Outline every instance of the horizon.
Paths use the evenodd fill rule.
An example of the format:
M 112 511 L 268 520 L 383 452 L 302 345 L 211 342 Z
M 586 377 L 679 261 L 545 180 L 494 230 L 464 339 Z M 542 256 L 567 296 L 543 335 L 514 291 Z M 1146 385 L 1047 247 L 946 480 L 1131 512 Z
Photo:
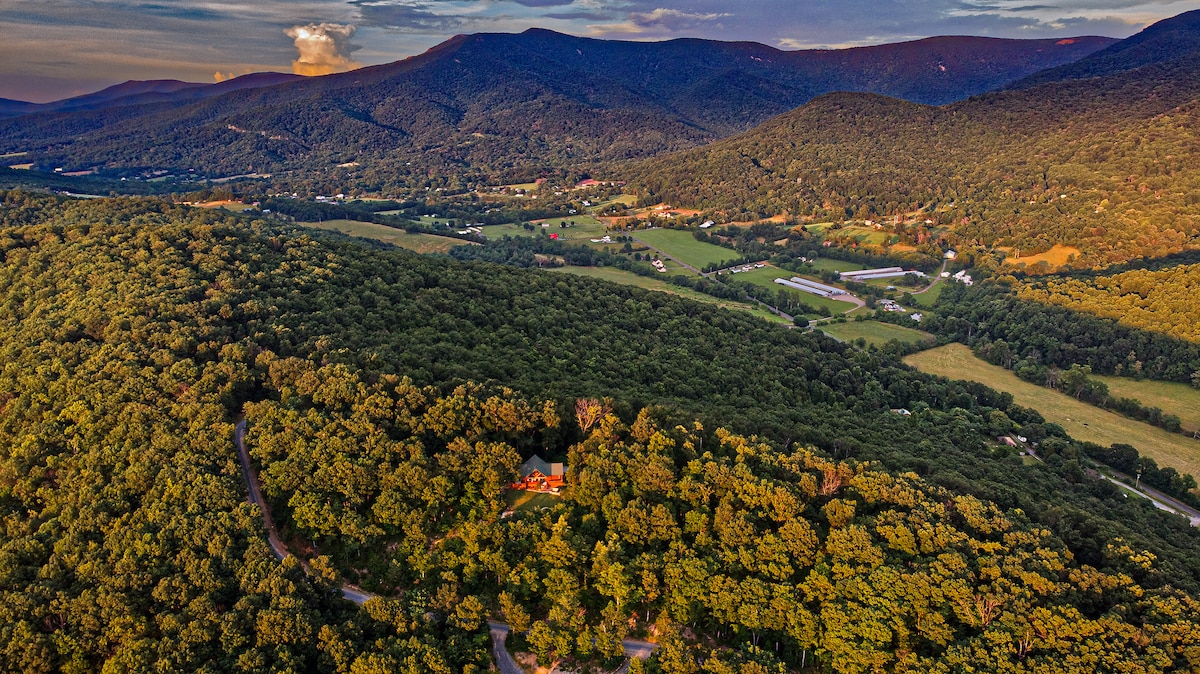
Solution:
M 132 7 L 110 0 L 89 3 L 85 12 L 80 0 L 32 5 L 11 0 L 0 0 L 11 8 L 0 21 L 10 39 L 0 45 L 0 98 L 42 103 L 88 94 L 131 80 L 175 80 L 211 84 L 255 72 L 291 72 L 304 75 L 321 75 L 394 62 L 416 56 L 458 34 L 517 33 L 536 27 L 578 37 L 654 42 L 683 38 L 756 42 L 783 50 L 832 49 L 889 44 L 942 36 L 1030 39 L 1093 36 L 1125 38 L 1150 24 L 1200 7 L 1200 0 L 1121 0 L 1062 0 L 1034 5 L 1005 0 L 985 5 L 969 0 L 938 0 L 915 7 L 892 0 L 817 0 L 799 7 L 783 0 L 762 0 L 750 11 L 732 0 L 704 0 L 692 3 L 627 0 L 307 0 L 300 3 L 266 0 L 249 9 L 221 1 L 197 8 L 176 0 Z

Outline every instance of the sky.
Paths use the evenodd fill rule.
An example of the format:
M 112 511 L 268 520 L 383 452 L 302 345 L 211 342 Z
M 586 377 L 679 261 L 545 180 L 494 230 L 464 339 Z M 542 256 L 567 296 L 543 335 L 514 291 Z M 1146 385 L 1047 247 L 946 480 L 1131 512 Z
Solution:
M 576 35 L 610 39 L 655 40 L 683 37 L 756 41 L 784 49 L 844 47 L 894 42 L 938 35 L 976 35 L 1025 38 L 1094 35 L 1127 37 L 1149 23 L 1200 7 L 1200 0 L 692 0 L 159 0 L 0 0 L 0 98 L 44 102 L 86 93 L 129 79 L 176 79 L 208 83 L 251 72 L 273 71 L 317 75 L 399 60 L 421 52 L 457 34 L 483 32 L 519 32 L 533 26 Z

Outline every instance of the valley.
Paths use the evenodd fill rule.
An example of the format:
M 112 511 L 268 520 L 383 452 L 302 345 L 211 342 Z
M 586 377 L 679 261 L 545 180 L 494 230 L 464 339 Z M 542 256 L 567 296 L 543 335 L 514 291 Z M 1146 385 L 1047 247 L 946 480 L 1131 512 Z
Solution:
M 736 22 L 740 14 L 661 9 L 623 14 L 633 39 L 582 38 L 537 27 L 518 33 L 462 33 L 401 61 L 362 66 L 402 8 L 353 2 L 365 29 L 325 22 L 287 30 L 310 77 L 218 67 L 213 85 L 172 79 L 136 80 L 48 103 L 0 99 L 0 234 L 0 660 L 0 674 L 100 671 L 739 674 L 997 671 L 1165 674 L 1200 671 L 1200 321 L 1194 304 L 1200 271 L 1200 9 L 1160 20 L 1124 39 L 1085 36 L 1018 39 L 952 36 L 829 50 L 693 38 L 653 39 L 665 26 Z M 515 12 L 571 14 L 556 5 L 522 2 Z M 175 19 L 206 22 L 210 7 Z

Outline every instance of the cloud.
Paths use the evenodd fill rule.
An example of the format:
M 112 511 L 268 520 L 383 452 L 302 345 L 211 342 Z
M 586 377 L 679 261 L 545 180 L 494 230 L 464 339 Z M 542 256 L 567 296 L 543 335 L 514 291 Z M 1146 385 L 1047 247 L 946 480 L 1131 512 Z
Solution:
M 659 7 L 649 12 L 634 12 L 629 15 L 630 20 L 637 25 L 646 26 L 658 26 L 670 24 L 702 22 L 732 16 L 730 13 L 693 13 L 675 9 Z
M 287 36 L 293 38 L 295 46 L 299 52 L 299 57 L 292 62 L 293 73 L 300 75 L 315 76 L 348 71 L 362 66 L 347 55 L 356 48 L 348 42 L 355 32 L 355 26 L 327 23 L 293 26 L 284 32 Z

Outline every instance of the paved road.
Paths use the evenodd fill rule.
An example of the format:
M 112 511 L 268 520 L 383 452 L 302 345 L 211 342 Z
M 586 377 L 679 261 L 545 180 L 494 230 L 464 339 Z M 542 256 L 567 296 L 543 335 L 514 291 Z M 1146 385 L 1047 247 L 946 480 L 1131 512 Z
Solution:
M 1153 488 L 1140 484 L 1136 488 L 1120 480 L 1106 475 L 1101 475 L 1107 480 L 1121 488 L 1151 501 L 1156 508 L 1179 515 L 1187 518 L 1193 527 L 1200 527 L 1200 511 L 1185 504 Z M 1129 477 L 1114 470 L 1114 474 L 1123 479 L 1129 479 Z

